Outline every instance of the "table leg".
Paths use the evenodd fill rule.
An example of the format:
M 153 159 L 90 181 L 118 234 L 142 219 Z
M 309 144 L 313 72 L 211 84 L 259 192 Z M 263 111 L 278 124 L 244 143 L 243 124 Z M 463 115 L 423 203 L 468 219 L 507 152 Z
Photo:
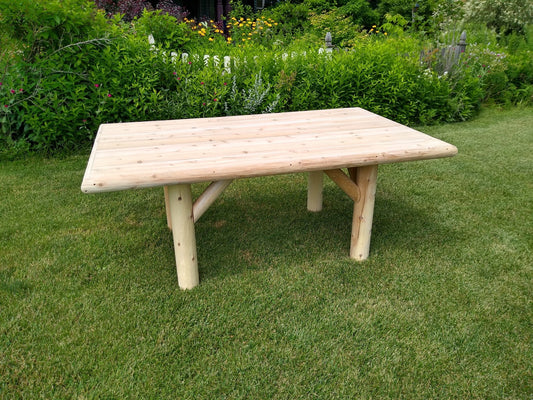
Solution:
M 350 171 L 350 177 L 355 177 L 355 181 L 360 190 L 361 195 L 359 201 L 354 204 L 354 210 L 353 217 L 351 238 L 350 257 L 361 261 L 367 259 L 369 254 L 370 242 L 374 207 L 378 165 L 372 165 L 357 168 Z
M 192 207 L 192 197 L 190 184 L 179 184 L 168 186 L 168 202 L 173 236 L 178 282 L 180 289 L 190 289 L 198 285 L 199 281 L 194 223 Z
M 307 209 L 310 211 L 317 212 L 322 210 L 323 198 L 323 171 L 313 171 L 309 172 L 308 179 L 308 186 Z

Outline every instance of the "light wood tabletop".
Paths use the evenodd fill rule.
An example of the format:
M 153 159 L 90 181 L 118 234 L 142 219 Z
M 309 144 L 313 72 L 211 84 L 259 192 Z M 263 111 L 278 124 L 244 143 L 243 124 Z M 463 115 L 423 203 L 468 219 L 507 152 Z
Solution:
M 360 108 L 337 109 L 196 119 L 107 124 L 101 125 L 96 138 L 81 189 L 86 193 L 168 185 L 179 183 L 190 183 L 349 167 L 452 156 L 458 151 L 454 146 L 405 126 Z

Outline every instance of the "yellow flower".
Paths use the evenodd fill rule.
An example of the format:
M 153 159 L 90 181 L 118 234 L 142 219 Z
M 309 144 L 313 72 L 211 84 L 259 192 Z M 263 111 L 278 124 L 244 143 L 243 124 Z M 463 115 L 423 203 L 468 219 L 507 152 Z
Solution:
M 387 32 L 384 32 L 384 35 L 387 35 Z
M 214 39 L 210 37 L 208 40 L 210 41 L 214 41 Z
M 229 44 L 232 40 L 232 38 L 230 37 L 229 38 L 228 36 L 227 41 Z

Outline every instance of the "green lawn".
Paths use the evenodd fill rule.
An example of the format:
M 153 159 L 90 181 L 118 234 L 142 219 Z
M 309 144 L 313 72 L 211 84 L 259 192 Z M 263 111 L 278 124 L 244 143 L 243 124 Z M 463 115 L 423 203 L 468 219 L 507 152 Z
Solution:
M 178 290 L 171 235 L 166 226 L 162 189 L 130 191 L 93 195 L 83 195 L 79 189 L 88 155 L 79 155 L 50 160 L 32 159 L 0 164 L 0 399 L 64 398 L 274 399 L 533 399 L 533 108 L 506 110 L 486 109 L 477 120 L 419 129 L 456 145 L 460 153 L 454 158 L 380 166 L 370 259 L 362 264 L 348 258 L 352 207 L 350 199 L 326 178 L 323 212 L 306 212 L 306 176 L 294 175 L 242 180 L 233 184 L 196 225 L 201 285 L 191 291 Z

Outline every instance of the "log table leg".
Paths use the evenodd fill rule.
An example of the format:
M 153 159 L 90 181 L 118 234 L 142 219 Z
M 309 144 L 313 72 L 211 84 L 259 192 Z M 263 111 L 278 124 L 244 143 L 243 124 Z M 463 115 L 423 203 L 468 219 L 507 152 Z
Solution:
M 313 212 L 317 212 L 322 210 L 323 198 L 323 171 L 313 171 L 309 172 L 308 179 L 308 186 L 307 209 Z
M 168 186 L 167 192 L 170 217 L 172 229 L 175 254 L 178 282 L 180 289 L 190 289 L 198 285 L 199 281 L 194 222 L 192 207 L 192 201 L 191 186 L 188 184 L 179 184 Z
M 370 242 L 374 207 L 377 178 L 377 174 L 378 166 L 376 165 L 367 166 L 349 169 L 350 175 L 355 181 L 360 190 L 360 200 L 354 204 L 354 208 L 351 238 L 350 257 L 361 261 L 367 259 L 369 254 Z

